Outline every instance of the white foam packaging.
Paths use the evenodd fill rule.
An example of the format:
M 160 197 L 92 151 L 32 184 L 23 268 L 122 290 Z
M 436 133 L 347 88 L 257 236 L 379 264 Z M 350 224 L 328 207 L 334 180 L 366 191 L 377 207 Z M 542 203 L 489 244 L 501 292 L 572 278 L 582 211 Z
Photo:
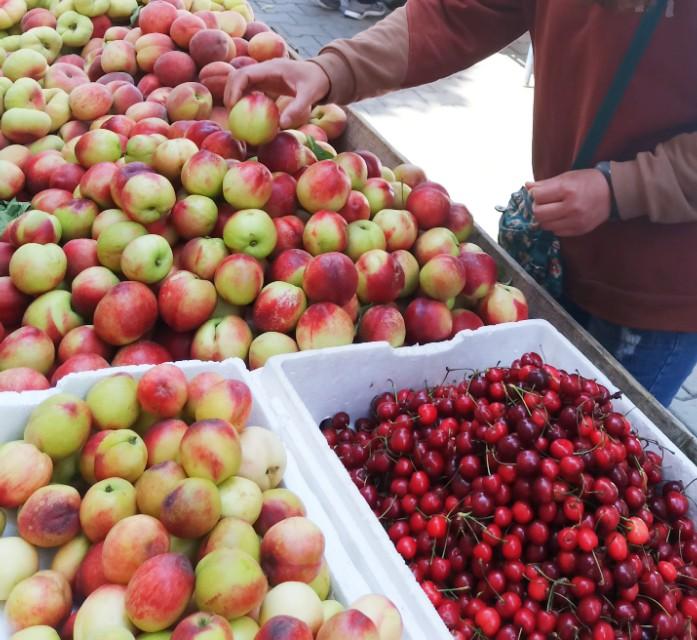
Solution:
M 506 366 L 526 352 L 536 351 L 552 365 L 596 380 L 614 390 L 607 377 L 572 344 L 547 321 L 532 320 L 513 324 L 493 326 L 460 333 L 450 341 L 420 346 L 393 349 L 386 343 L 367 343 L 273 358 L 256 375 L 262 383 L 289 444 L 342 537 L 342 541 L 373 590 L 391 598 L 403 613 L 410 638 L 446 639 L 451 637 L 379 522 L 350 479 L 338 458 L 330 449 L 318 427 L 320 421 L 340 411 L 347 411 L 353 420 L 368 414 L 371 399 L 380 392 L 407 387 L 417 388 L 441 383 L 450 367 L 449 381 L 465 375 L 462 369 L 481 370 L 500 364 Z M 697 467 L 626 398 L 615 401 L 616 410 L 626 414 L 641 436 L 657 443 L 665 452 L 665 479 L 692 479 L 697 477 Z M 694 484 L 687 491 L 697 500 L 697 491 Z
M 228 379 L 241 380 L 248 384 L 252 391 L 254 402 L 249 424 L 268 428 L 277 433 L 284 442 L 288 458 L 286 471 L 281 485 L 291 490 L 301 498 L 307 510 L 307 516 L 324 532 L 326 544 L 325 556 L 328 562 L 332 576 L 332 597 L 348 606 L 359 597 L 371 592 L 369 585 L 357 568 L 344 546 L 332 520 L 320 503 L 305 474 L 301 473 L 298 460 L 287 445 L 286 431 L 278 426 L 275 415 L 268 410 L 268 402 L 240 359 L 232 359 L 220 363 L 192 361 L 176 363 L 189 380 L 199 373 L 213 371 Z M 33 408 L 49 395 L 60 392 L 71 393 L 84 398 L 94 382 L 119 372 L 129 373 L 138 379 L 152 366 L 141 365 L 72 374 L 61 380 L 56 388 L 28 400 L 28 394 L 2 394 L 0 401 L 2 416 L 0 423 L 0 444 L 9 440 L 21 439 L 26 421 Z M 11 634 L 0 608 L 0 640 L 6 640 Z M 41 568 L 49 568 L 52 553 L 41 552 Z M 16 535 L 15 523 L 10 521 L 4 535 Z

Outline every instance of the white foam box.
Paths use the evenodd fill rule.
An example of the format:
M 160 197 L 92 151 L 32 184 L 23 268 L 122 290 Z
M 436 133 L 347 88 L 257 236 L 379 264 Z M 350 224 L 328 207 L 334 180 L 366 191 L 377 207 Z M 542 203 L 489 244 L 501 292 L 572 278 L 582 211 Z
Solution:
M 320 499 L 335 523 L 360 572 L 369 579 L 371 589 L 391 598 L 402 612 L 411 638 L 446 639 L 451 637 L 379 522 L 350 479 L 342 464 L 327 444 L 318 426 L 322 420 L 340 411 L 346 411 L 353 420 L 368 415 L 371 399 L 380 392 L 407 387 L 417 388 L 442 383 L 448 368 L 462 370 L 450 373 L 448 380 L 465 377 L 462 369 L 481 370 L 500 364 L 506 366 L 526 352 L 536 351 L 551 365 L 597 380 L 612 390 L 612 385 L 603 373 L 550 324 L 542 319 L 485 328 L 463 332 L 448 342 L 394 349 L 386 343 L 370 343 L 272 358 L 261 371 L 254 373 L 263 383 L 279 422 L 286 430 L 286 437 L 305 474 L 319 492 Z M 656 442 L 665 449 L 665 479 L 691 479 L 697 476 L 697 467 L 680 451 L 627 399 L 615 400 L 615 409 L 626 414 L 640 435 Z M 696 499 L 695 484 L 689 490 Z M 379 566 L 381 571 L 369 571 Z
M 325 556 L 328 562 L 332 576 L 332 597 L 348 606 L 359 597 L 371 592 L 368 582 L 360 573 L 343 545 L 332 520 L 320 503 L 306 476 L 300 472 L 299 462 L 286 443 L 287 438 L 285 430 L 279 429 L 273 413 L 268 410 L 268 403 L 240 359 L 232 359 L 221 363 L 192 361 L 176 363 L 189 379 L 202 372 L 214 371 L 229 379 L 241 380 L 247 383 L 252 391 L 254 402 L 249 424 L 268 428 L 278 433 L 286 446 L 287 458 L 287 467 L 282 485 L 291 490 L 301 498 L 307 510 L 307 516 L 324 532 L 326 544 Z M 89 390 L 96 381 L 119 372 L 127 372 L 139 379 L 151 366 L 141 365 L 72 374 L 61 380 L 56 388 L 46 392 L 37 392 L 33 399 L 29 399 L 30 394 L 3 394 L 0 410 L 2 414 L 0 425 L 0 443 L 22 438 L 25 423 L 33 408 L 49 395 L 60 392 L 71 393 L 84 398 Z M 0 640 L 6 640 L 11 634 L 0 609 Z M 52 552 L 41 552 L 41 568 L 49 568 Z M 11 521 L 3 535 L 16 535 L 15 522 Z

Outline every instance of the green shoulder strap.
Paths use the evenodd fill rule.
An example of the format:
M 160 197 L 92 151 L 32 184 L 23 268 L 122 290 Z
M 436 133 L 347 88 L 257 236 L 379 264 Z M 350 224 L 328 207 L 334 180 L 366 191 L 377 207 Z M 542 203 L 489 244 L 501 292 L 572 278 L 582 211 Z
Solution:
M 668 0 L 655 0 L 646 10 L 630 44 L 624 58 L 602 103 L 573 165 L 573 170 L 588 168 L 591 164 L 599 146 L 619 106 L 632 77 L 651 41 L 653 35 L 667 6 Z

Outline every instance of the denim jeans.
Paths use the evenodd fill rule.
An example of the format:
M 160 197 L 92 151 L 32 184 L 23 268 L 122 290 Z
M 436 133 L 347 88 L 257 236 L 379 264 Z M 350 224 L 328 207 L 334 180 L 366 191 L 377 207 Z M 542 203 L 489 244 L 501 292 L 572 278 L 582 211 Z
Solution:
M 690 333 L 633 329 L 614 324 L 589 314 L 570 302 L 565 300 L 563 304 L 569 313 L 619 361 L 631 374 L 665 406 L 669 406 L 684 382 L 697 365 L 697 333 Z

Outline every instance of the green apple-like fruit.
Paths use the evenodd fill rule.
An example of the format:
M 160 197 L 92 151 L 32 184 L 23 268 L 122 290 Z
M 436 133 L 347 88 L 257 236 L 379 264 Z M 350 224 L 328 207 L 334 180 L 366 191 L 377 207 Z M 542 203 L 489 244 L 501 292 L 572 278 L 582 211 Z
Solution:
M 44 244 L 28 243 L 18 248 L 13 254 L 10 260 L 9 269 L 10 277 L 15 287 L 24 293 L 35 295 L 52 290 L 64 279 L 67 268 L 67 260 L 62 248 L 55 244 Z
M 83 532 L 93 543 L 103 540 L 116 522 L 137 513 L 135 489 L 131 483 L 121 478 L 109 478 L 92 485 L 83 497 L 80 508 L 80 521 Z
M 273 221 L 267 213 L 259 209 L 248 209 L 239 211 L 227 221 L 223 230 L 223 238 L 226 245 L 230 250 L 245 253 L 259 259 L 267 257 L 275 247 L 277 239 L 277 233 Z
M 24 439 L 34 445 L 55 460 L 59 460 L 67 457 L 80 450 L 88 438 L 91 425 L 91 415 L 87 403 L 74 395 L 61 393 L 48 398 L 36 407 L 30 416 L 24 431 Z
M 63 290 L 54 290 L 43 294 L 35 299 L 27 308 L 23 317 L 23 325 L 32 326 L 45 332 L 54 342 L 58 342 L 71 330 L 84 324 L 83 318 L 74 311 L 71 304 L 71 293 Z
M 147 231 L 144 226 L 136 222 L 130 221 L 117 222 L 106 228 L 101 232 L 97 241 L 97 255 L 100 263 L 105 267 L 117 273 L 121 271 L 121 259 L 123 251 L 133 239 L 146 235 Z
M 92 413 L 94 424 L 98 429 L 106 430 L 111 429 L 126 429 L 131 428 L 138 418 L 140 411 L 136 393 L 137 389 L 137 383 L 131 375 L 124 373 L 119 373 L 100 380 L 95 383 L 87 394 L 86 401 Z
M 261 604 L 264 599 L 268 585 L 267 580 L 259 564 L 248 554 L 241 550 L 221 548 L 209 554 L 198 563 L 196 570 L 195 601 L 198 607 L 229 619 L 233 619 L 245 615 Z
M 173 262 L 173 255 L 171 247 L 165 238 L 156 234 L 147 234 L 133 239 L 125 248 L 121 256 L 121 270 L 128 279 L 150 284 L 158 282 L 165 278 L 172 268 Z

